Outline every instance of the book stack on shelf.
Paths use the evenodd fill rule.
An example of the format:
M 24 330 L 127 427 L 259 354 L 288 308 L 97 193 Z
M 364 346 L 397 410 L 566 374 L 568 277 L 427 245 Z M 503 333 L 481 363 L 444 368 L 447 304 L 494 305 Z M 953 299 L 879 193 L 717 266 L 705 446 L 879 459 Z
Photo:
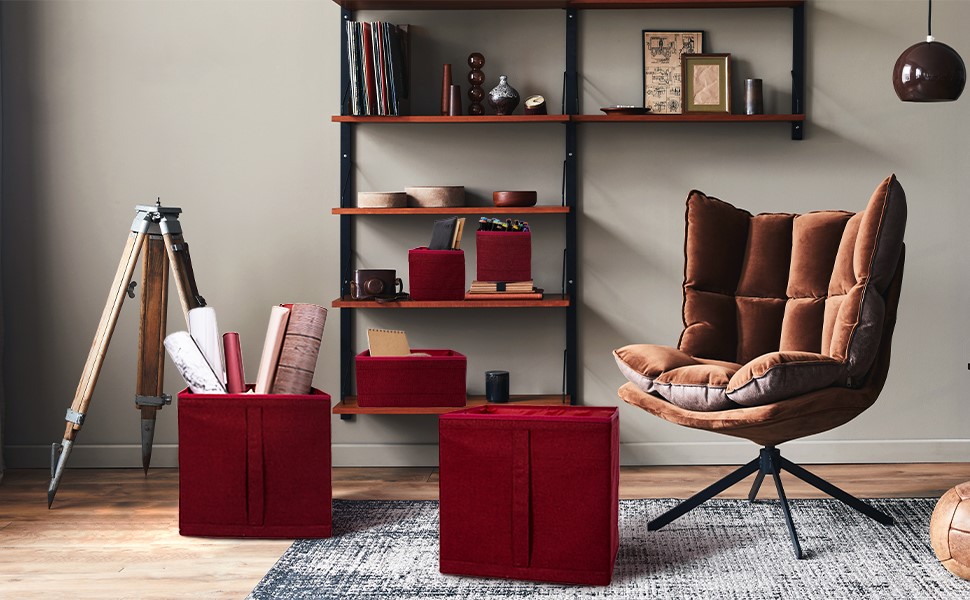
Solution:
M 497 282 L 473 280 L 470 288 L 465 295 L 465 300 L 541 300 L 543 296 L 543 290 L 534 286 L 534 281 Z
M 408 25 L 396 25 L 384 22 L 366 22 L 348 21 L 346 25 L 347 31 L 347 44 L 350 79 L 349 90 L 345 91 L 345 100 L 349 112 L 355 116 L 399 116 L 407 114 L 409 91 L 408 55 L 409 46 Z

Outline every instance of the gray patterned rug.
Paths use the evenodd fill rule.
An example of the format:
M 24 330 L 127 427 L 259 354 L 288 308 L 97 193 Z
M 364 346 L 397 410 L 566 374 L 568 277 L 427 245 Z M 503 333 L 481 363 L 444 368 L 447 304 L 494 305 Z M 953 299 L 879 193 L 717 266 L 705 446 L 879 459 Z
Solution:
M 928 526 L 935 499 L 873 500 L 874 506 L 896 517 L 897 525 L 885 527 L 832 500 L 792 500 L 792 511 L 806 559 L 795 561 L 778 504 L 769 500 L 752 505 L 742 500 L 712 500 L 656 532 L 646 531 L 647 520 L 675 504 L 674 500 L 640 500 L 620 501 L 620 547 L 610 587 L 587 587 L 440 575 L 438 571 L 438 504 L 431 501 L 333 501 L 334 538 L 296 541 L 256 587 L 248 598 L 322 599 L 527 598 L 685 598 L 790 599 L 877 598 L 883 599 L 970 598 L 970 582 L 955 578 L 938 563 L 929 544 Z

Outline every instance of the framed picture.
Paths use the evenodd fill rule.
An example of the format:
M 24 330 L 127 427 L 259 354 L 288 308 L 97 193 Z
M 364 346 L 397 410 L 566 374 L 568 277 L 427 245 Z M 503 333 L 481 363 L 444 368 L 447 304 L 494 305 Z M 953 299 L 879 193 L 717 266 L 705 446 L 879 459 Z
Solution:
M 682 95 L 681 56 L 686 53 L 694 54 L 703 52 L 703 31 L 651 31 L 643 30 L 643 57 L 644 107 L 648 107 L 653 114 L 680 114 L 682 110 Z
M 730 54 L 683 54 L 682 59 L 683 83 L 683 108 L 685 113 L 731 113 L 731 101 Z

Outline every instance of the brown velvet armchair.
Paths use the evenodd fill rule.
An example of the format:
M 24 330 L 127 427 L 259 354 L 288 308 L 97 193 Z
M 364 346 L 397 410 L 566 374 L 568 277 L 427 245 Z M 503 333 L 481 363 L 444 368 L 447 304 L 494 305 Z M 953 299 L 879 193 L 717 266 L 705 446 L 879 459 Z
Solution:
M 620 398 L 672 423 L 747 439 L 763 447 L 758 457 L 647 524 L 650 531 L 660 528 L 753 473 L 757 473 L 748 497 L 753 503 L 766 474 L 773 478 L 797 559 L 803 555 L 779 474 L 784 470 L 883 524 L 891 525 L 894 519 L 781 456 L 778 444 L 839 427 L 872 406 L 886 381 L 903 270 L 906 198 L 894 175 L 878 185 L 864 211 L 855 214 L 842 211 L 822 211 L 803 214 L 752 214 L 694 190 L 687 199 L 683 319 L 685 327 L 677 348 L 643 344 L 626 346 L 613 352 L 618 366 L 629 381 L 618 390 Z

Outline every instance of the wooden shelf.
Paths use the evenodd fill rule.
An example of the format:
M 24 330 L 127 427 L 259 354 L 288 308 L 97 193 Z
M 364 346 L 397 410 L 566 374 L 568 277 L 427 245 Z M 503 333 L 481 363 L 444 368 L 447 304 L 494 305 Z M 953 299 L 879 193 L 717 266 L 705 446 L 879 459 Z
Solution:
M 555 122 L 559 123 L 574 122 L 715 122 L 757 123 L 772 122 L 803 122 L 806 118 L 804 114 L 770 114 L 752 115 L 717 113 L 692 113 L 686 114 L 607 115 L 603 114 L 559 115 L 521 115 L 499 116 L 495 115 L 447 117 L 443 116 L 361 117 L 336 115 L 331 117 L 333 122 L 348 123 L 508 123 L 533 122 Z
M 710 123 L 715 122 L 719 123 L 724 122 L 738 123 L 751 122 L 801 122 L 805 120 L 805 114 L 772 114 L 750 115 L 715 113 L 710 114 L 702 113 L 691 113 L 689 114 L 666 114 L 624 115 L 586 114 L 573 116 L 572 121 L 579 122 L 652 122 L 658 123 L 667 122 L 699 122 Z
M 469 396 L 466 403 L 465 407 L 361 407 L 357 405 L 357 396 L 347 396 L 335 404 L 332 410 L 333 414 L 389 414 L 434 415 L 447 413 L 466 408 L 480 406 L 487 404 L 484 396 Z M 571 403 L 569 397 L 560 395 L 511 395 L 509 403 L 499 405 L 560 406 Z
M 365 116 L 335 115 L 331 117 L 332 122 L 345 123 L 431 123 L 435 124 L 462 123 L 567 123 L 570 119 L 569 115 L 482 115 L 474 116 L 470 115 L 452 116 L 430 115 L 392 116 Z
M 371 309 L 409 309 L 432 308 L 452 308 L 469 309 L 492 308 L 547 308 L 568 307 L 570 303 L 569 295 L 555 294 L 545 294 L 543 300 L 481 300 L 425 301 L 405 300 L 393 302 L 377 302 L 373 300 L 355 300 L 345 297 L 338 298 L 332 301 L 332 308 Z
M 557 9 L 572 8 L 588 10 L 601 9 L 699 9 L 722 8 L 773 8 L 778 7 L 789 8 L 803 5 L 806 0 L 602 0 L 334 0 L 335 3 L 349 10 L 476 10 L 489 9 L 496 10 L 519 9 Z
M 723 8 L 791 8 L 805 4 L 805 0 L 627 0 L 570 0 L 567 7 L 579 9 L 700 9 Z
M 522 207 L 497 207 L 491 206 L 483 207 L 421 208 L 332 208 L 332 215 L 424 215 L 495 214 L 566 214 L 570 212 L 570 206 L 560 206 L 546 205 L 544 206 Z

